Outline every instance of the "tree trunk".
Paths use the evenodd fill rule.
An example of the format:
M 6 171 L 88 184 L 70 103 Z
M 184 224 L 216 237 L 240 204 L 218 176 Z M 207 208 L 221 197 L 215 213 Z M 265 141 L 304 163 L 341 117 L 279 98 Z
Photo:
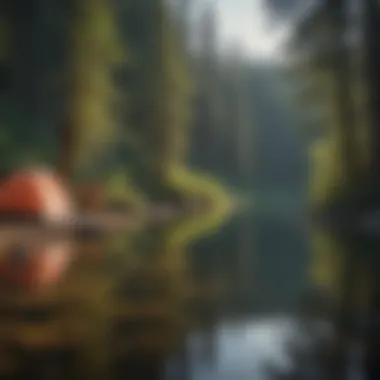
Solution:
M 66 75 L 64 75 L 66 88 L 64 97 L 65 101 L 64 112 L 62 120 L 58 127 L 59 141 L 58 164 L 58 172 L 65 178 L 70 178 L 74 169 L 75 151 L 75 147 L 76 127 L 73 116 L 73 109 L 72 105 L 75 100 L 76 86 L 75 60 L 78 47 L 76 45 L 73 37 L 76 19 L 80 11 L 80 5 L 77 4 L 82 1 L 67 0 L 66 4 L 68 16 L 68 39 L 66 59 Z
M 336 0 L 329 10 L 330 25 L 331 35 L 331 46 L 333 77 L 334 92 L 338 114 L 338 120 L 340 136 L 341 139 L 340 144 L 342 159 L 344 167 L 344 176 L 349 183 L 353 182 L 357 175 L 357 148 L 355 142 L 355 114 L 353 104 L 351 82 L 351 69 L 350 65 L 351 59 L 351 55 L 349 49 L 346 45 L 345 38 L 347 27 L 346 4 L 345 0 Z
M 380 88 L 380 42 L 379 38 L 380 26 L 380 14 L 378 2 L 375 0 L 364 0 L 364 39 L 366 62 L 367 88 L 368 90 L 368 102 L 370 122 L 370 140 L 372 145 L 370 149 L 371 153 L 371 169 L 372 179 L 378 182 L 378 177 L 380 169 Z

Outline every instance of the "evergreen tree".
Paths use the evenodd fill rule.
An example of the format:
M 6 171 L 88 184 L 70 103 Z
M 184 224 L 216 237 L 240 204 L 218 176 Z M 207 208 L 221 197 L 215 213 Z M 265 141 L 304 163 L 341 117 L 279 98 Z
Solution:
M 117 65 L 125 62 L 124 50 L 119 38 L 112 9 L 106 0 L 74 0 L 69 2 L 70 22 L 68 26 L 69 40 L 67 67 L 67 73 L 64 77 L 67 86 L 66 97 L 67 111 L 61 126 L 60 141 L 61 145 L 59 161 L 60 171 L 66 175 L 72 175 L 75 165 L 89 165 L 95 154 L 99 154 L 107 145 L 113 142 L 118 132 L 114 118 L 114 105 L 117 101 L 118 93 L 113 78 L 113 71 Z

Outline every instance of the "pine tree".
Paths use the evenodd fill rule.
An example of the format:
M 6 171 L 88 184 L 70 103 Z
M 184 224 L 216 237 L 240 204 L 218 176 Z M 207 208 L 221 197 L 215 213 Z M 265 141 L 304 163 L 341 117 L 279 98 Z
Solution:
M 124 50 L 119 38 L 112 9 L 106 0 L 73 0 L 67 3 L 70 9 L 69 38 L 69 46 L 66 81 L 67 89 L 66 95 L 67 108 L 63 123 L 61 125 L 60 141 L 61 145 L 59 167 L 62 173 L 68 176 L 72 175 L 76 164 L 88 165 L 94 154 L 98 154 L 108 144 L 114 140 L 118 131 L 114 121 L 113 106 L 118 101 L 118 92 L 113 81 L 113 71 L 117 65 L 125 62 Z

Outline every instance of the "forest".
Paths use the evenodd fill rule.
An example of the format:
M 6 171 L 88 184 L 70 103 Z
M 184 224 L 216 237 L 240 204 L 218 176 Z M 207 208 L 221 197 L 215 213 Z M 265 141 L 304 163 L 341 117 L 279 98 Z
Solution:
M 182 206 L 189 203 L 206 205 L 215 200 L 223 209 L 232 198 L 225 184 L 239 182 L 245 185 L 250 161 L 250 145 L 245 135 L 250 129 L 244 126 L 250 121 L 250 105 L 244 106 L 240 99 L 245 99 L 244 77 L 247 70 L 239 59 L 225 59 L 218 56 L 215 32 L 215 9 L 206 9 L 198 21 L 198 46 L 193 50 L 189 41 L 189 24 L 187 20 L 187 1 L 172 6 L 162 0 L 109 2 L 105 0 L 53 1 L 36 0 L 30 1 L 19 0 L 2 4 L 0 11 L 1 42 L 0 46 L 1 132 L 2 171 L 6 173 L 22 166 L 40 164 L 52 166 L 76 184 L 87 183 L 102 184 L 108 202 L 138 205 L 154 202 L 170 202 Z M 221 155 L 227 158 L 225 162 L 220 162 Z M 248 142 L 243 150 L 241 141 Z
M 237 40 L 221 53 L 218 38 L 219 29 L 216 4 L 205 5 L 196 19 L 188 17 L 196 1 L 133 0 L 114 2 L 103 0 L 17 0 L 0 5 L 0 78 L 1 160 L 3 173 L 28 165 L 40 164 L 52 166 L 69 179 L 75 188 L 87 184 L 100 185 L 105 194 L 106 207 L 135 207 L 139 210 L 154 204 L 188 210 L 211 209 L 216 211 L 207 223 L 213 225 L 246 198 L 254 205 L 259 227 L 270 245 L 272 232 L 264 226 L 269 213 L 281 210 L 298 226 L 300 216 L 304 217 L 310 204 L 317 214 L 341 221 L 349 214 L 355 217 L 377 203 L 377 98 L 378 94 L 377 75 L 376 27 L 378 12 L 374 0 L 366 0 L 361 7 L 342 0 L 337 2 L 317 1 L 304 12 L 296 12 L 302 2 L 266 0 L 275 26 L 282 23 L 292 24 L 292 34 L 288 43 L 286 61 L 272 63 L 246 60 Z M 238 260 L 231 251 L 239 236 L 225 235 L 223 249 L 210 246 L 210 242 L 198 242 L 196 248 L 200 268 L 207 263 L 216 251 L 224 269 L 233 271 L 237 282 L 239 277 Z M 277 248 L 289 252 L 304 249 L 302 238 L 297 244 Z M 259 243 L 257 251 L 266 251 Z M 252 207 L 242 202 L 242 208 Z M 246 287 L 252 287 L 253 277 Z
M 153 204 L 185 210 L 205 211 L 201 218 L 195 216 L 179 224 L 177 241 L 190 242 L 204 230 L 213 230 L 237 208 L 241 211 L 249 211 L 253 206 L 261 222 L 245 225 L 243 234 L 250 236 L 256 224 L 264 237 L 255 249 L 241 237 L 238 220 L 232 232 L 219 234 L 213 241 L 198 241 L 189 247 L 189 259 L 204 278 L 216 276 L 222 278 L 227 288 L 245 278 L 244 291 L 248 293 L 245 302 L 249 301 L 256 282 L 255 268 L 243 263 L 252 261 L 258 250 L 263 257 L 267 255 L 259 278 L 264 280 L 278 251 L 272 249 L 272 235 L 280 226 L 273 230 L 265 224 L 270 212 L 274 218 L 278 210 L 283 209 L 284 215 L 301 213 L 302 202 L 308 183 L 308 149 L 297 129 L 299 110 L 294 110 L 287 93 L 295 87 L 282 64 L 247 60 L 237 39 L 222 53 L 218 42 L 219 30 L 216 4 L 205 5 L 196 19 L 189 17 L 197 1 L 129 0 L 117 2 L 102 0 L 51 1 L 43 0 L 18 0 L 1 6 L 1 24 L 2 32 L 0 80 L 1 90 L 1 170 L 6 173 L 20 167 L 37 164 L 50 165 L 70 180 L 74 188 L 88 185 L 101 186 L 105 196 L 102 207 L 130 208 L 142 213 Z M 289 236 L 277 245 L 280 250 L 297 251 L 294 260 L 303 252 L 304 240 L 292 237 L 298 221 L 293 215 Z M 273 305 L 281 297 L 273 293 Z
M 271 0 L 267 2 L 278 20 L 291 20 L 295 24 L 288 48 L 291 58 L 288 65 L 289 82 L 296 82 L 293 93 L 300 126 L 309 146 L 311 165 L 311 198 L 316 206 L 326 205 L 330 210 L 337 208 L 342 211 L 342 205 L 357 215 L 378 203 L 378 189 L 377 168 L 379 163 L 378 154 L 378 120 L 377 100 L 379 95 L 378 74 L 379 67 L 378 46 L 376 35 L 379 11 L 377 2 L 371 0 L 361 1 L 313 1 L 300 16 L 295 16 L 294 11 L 300 3 L 296 1 L 286 1 L 282 3 Z
M 148 205 L 152 202 L 204 208 L 212 201 L 220 210 L 234 207 L 243 198 L 253 199 L 259 194 L 274 193 L 284 185 L 287 194 L 303 192 L 308 166 L 297 124 L 301 124 L 299 110 L 292 109 L 287 92 L 294 90 L 294 82 L 303 83 L 299 77 L 289 85 L 291 76 L 282 65 L 247 61 L 239 47 L 239 41 L 232 41 L 226 52 L 221 52 L 218 42 L 217 6 L 212 4 L 204 6 L 196 21 L 188 17 L 196 2 L 187 0 L 168 2 L 161 0 L 108 2 L 104 0 L 53 1 L 33 0 L 18 0 L 1 5 L 0 83 L 1 101 L 0 115 L 2 128 L 1 148 L 4 173 L 26 165 L 41 164 L 53 166 L 77 186 L 84 183 L 101 184 L 105 191 L 108 204 Z M 328 149 L 317 140 L 315 152 Z M 282 93 L 279 83 L 284 83 L 286 91 Z M 270 204 L 272 197 L 265 202 Z
M 110 356 L 116 355 L 121 366 L 127 367 L 125 359 L 129 354 L 152 346 L 160 355 L 176 346 L 201 309 L 210 325 L 217 314 L 288 312 L 308 284 L 325 286 L 339 301 L 337 317 L 355 318 L 367 294 L 369 307 L 378 312 L 378 261 L 376 236 L 369 240 L 354 229 L 379 205 L 380 113 L 377 106 L 380 100 L 380 54 L 378 38 L 380 11 L 377 0 L 314 0 L 302 11 L 304 0 L 263 0 L 269 11 L 273 30 L 284 23 L 292 26 L 283 61 L 266 62 L 247 58 L 238 39 L 221 51 L 217 2 L 186 0 L 13 0 L 0 3 L 0 176 L 27 166 L 49 166 L 65 177 L 81 199 L 92 193 L 79 191 L 87 186 L 102 195 L 93 208 L 134 211 L 142 215 L 157 205 L 162 211 L 178 210 L 188 214 L 172 223 L 161 223 L 117 237 L 112 248 L 102 239 L 82 244 L 53 301 L 59 304 L 73 300 L 81 305 L 67 307 L 70 322 L 58 326 L 60 345 L 66 348 L 71 324 L 85 333 L 77 338 L 92 378 L 105 363 L 109 332 L 115 333 Z M 14 333 L 20 346 L 50 347 L 56 328 L 29 335 L 36 328 L 31 322 L 15 321 Z M 205 229 L 217 232 L 203 240 Z M 368 344 L 376 357 L 376 341 Z M 195 19 L 192 10 L 202 2 Z M 231 222 L 220 230 L 221 220 Z M 321 224 L 310 228 L 314 218 Z M 90 318 L 94 322 L 83 328 Z

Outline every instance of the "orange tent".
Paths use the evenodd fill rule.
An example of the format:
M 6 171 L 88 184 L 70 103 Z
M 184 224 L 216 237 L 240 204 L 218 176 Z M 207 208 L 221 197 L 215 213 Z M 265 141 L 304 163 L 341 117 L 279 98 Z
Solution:
M 33 216 L 50 223 L 68 222 L 74 213 L 72 198 L 58 176 L 46 169 L 33 169 L 14 173 L 5 181 L 0 189 L 0 216 L 23 218 L 25 216 Z M 1 255 L 0 268 L 0 276 L 16 284 L 25 285 L 47 285 L 57 282 L 68 266 L 71 256 L 71 248 L 69 242 L 50 239 L 41 239 L 30 246 L 21 235 L 17 240 L 17 244 L 13 241 Z
M 5 181 L 0 188 L 0 213 L 22 215 L 35 215 L 52 222 L 61 221 L 66 220 L 71 217 L 74 211 L 72 202 L 72 198 L 66 189 L 61 179 L 53 173 L 43 169 L 36 169 L 32 170 L 16 172 Z

